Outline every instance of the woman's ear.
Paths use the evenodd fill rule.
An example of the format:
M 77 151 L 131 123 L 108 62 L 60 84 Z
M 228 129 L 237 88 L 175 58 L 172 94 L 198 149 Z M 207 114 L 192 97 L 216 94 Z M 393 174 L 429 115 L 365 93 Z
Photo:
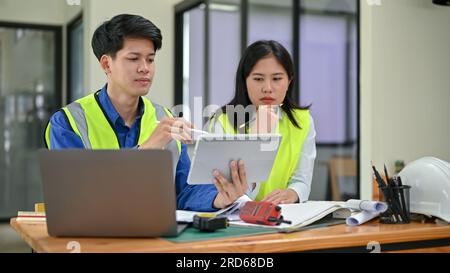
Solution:
M 100 59 L 100 65 L 102 69 L 107 75 L 111 72 L 110 67 L 110 57 L 106 55 L 102 55 L 102 57 Z

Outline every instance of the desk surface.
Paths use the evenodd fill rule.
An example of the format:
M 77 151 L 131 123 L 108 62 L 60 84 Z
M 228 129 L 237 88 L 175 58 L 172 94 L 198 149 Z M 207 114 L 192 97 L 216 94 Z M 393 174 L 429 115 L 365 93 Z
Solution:
M 379 242 L 383 252 L 383 245 L 396 244 L 412 244 L 419 242 L 440 240 L 442 247 L 442 240 L 446 246 L 437 251 L 450 251 L 450 225 L 430 223 L 413 223 L 402 225 L 393 225 L 381 224 L 375 220 L 360 226 L 352 227 L 340 225 L 302 231 L 286 234 L 280 233 L 212 240 L 198 242 L 174 243 L 161 238 L 144 238 L 140 239 L 124 238 L 55 238 L 48 235 L 45 223 L 18 222 L 14 218 L 9 222 L 23 240 L 27 242 L 35 252 L 69 252 L 67 246 L 70 241 L 77 241 L 81 247 L 81 252 L 224 252 L 236 253 L 241 252 L 287 252 L 314 251 L 328 249 L 339 249 L 357 247 L 366 247 L 369 242 Z M 419 248 L 419 246 L 405 248 Z

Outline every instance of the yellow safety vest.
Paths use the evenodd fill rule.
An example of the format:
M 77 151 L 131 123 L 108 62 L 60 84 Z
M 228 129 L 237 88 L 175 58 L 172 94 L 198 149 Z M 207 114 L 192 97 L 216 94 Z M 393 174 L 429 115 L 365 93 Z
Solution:
M 310 129 L 310 115 L 309 110 L 305 110 L 295 109 L 293 112 L 294 118 L 301 127 L 301 129 L 294 126 L 285 113 L 282 113 L 282 117 L 278 123 L 275 132 L 281 134 L 282 138 L 277 155 L 268 180 L 261 183 L 258 194 L 255 200 L 259 201 L 276 189 L 286 189 L 291 178 L 296 169 L 300 153 L 304 142 Z M 226 114 L 222 114 L 215 119 L 219 121 L 225 133 L 230 134 L 237 134 L 237 132 L 231 124 Z
M 98 92 L 88 95 L 68 105 L 62 109 L 67 118 L 72 129 L 81 139 L 86 149 L 121 149 L 117 135 L 104 112 L 98 99 Z M 157 121 L 166 116 L 172 117 L 169 110 L 159 105 L 153 103 L 145 97 L 142 97 L 144 104 L 144 113 L 141 119 L 139 137 L 137 143 L 140 145 L 150 137 L 157 125 Z M 174 161 L 177 162 L 181 151 L 181 142 L 173 140 L 165 148 L 171 150 L 173 155 Z M 45 132 L 45 138 L 48 149 L 51 149 L 50 140 L 50 122 L 48 122 Z

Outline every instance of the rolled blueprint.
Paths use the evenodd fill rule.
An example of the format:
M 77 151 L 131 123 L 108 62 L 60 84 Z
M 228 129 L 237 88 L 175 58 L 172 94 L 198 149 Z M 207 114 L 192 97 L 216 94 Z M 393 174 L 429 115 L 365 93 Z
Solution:
M 353 213 L 352 216 L 348 217 L 346 220 L 346 224 L 350 226 L 353 226 L 360 225 L 376 217 L 381 213 L 379 212 L 361 211 L 362 212 Z
M 376 212 L 381 213 L 387 210 L 388 207 L 386 203 L 384 202 L 375 201 L 363 200 L 350 199 L 344 203 L 344 206 L 351 209 L 355 210 L 359 210 L 372 212 Z

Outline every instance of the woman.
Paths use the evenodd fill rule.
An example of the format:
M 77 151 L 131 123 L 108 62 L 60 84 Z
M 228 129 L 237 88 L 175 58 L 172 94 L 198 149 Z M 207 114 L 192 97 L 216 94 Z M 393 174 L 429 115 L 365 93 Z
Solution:
M 278 133 L 282 135 L 282 140 L 269 179 L 261 183 L 254 183 L 246 190 L 246 194 L 252 199 L 272 202 L 278 204 L 294 203 L 307 201 L 310 193 L 314 161 L 316 156 L 314 123 L 309 111 L 309 106 L 303 108 L 296 105 L 292 98 L 294 79 L 294 69 L 292 60 L 286 49 L 276 41 L 268 41 L 262 40 L 254 43 L 245 50 L 239 64 L 236 75 L 235 95 L 233 99 L 219 110 L 210 120 L 209 127 L 210 132 L 231 134 L 244 133 Z M 236 183 L 236 181 L 228 182 L 222 175 L 215 172 L 215 184 L 219 191 L 228 183 Z M 256 109 L 252 114 L 251 108 Z M 243 114 L 249 111 L 250 115 Z

